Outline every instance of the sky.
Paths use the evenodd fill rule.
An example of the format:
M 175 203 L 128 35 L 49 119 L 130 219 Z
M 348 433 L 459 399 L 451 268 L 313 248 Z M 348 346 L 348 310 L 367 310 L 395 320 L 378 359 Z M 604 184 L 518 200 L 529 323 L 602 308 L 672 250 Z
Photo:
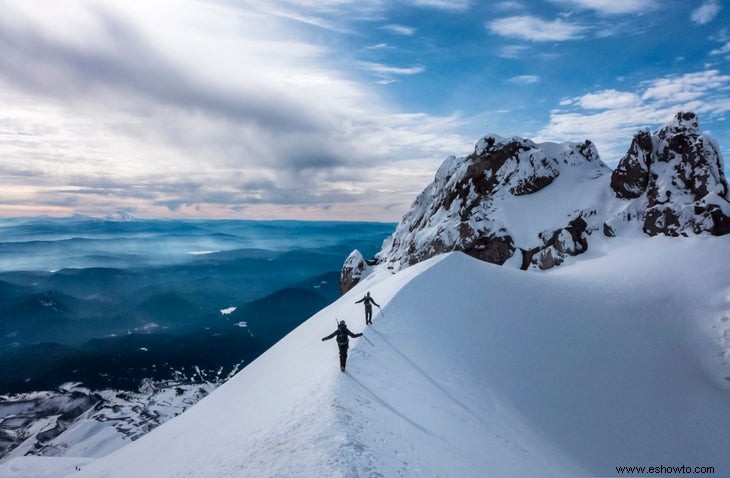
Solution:
M 679 111 L 695 111 L 702 129 L 717 141 L 725 158 L 730 158 L 730 0 L 528 0 L 479 2 L 475 0 L 153 0 L 121 2 L 110 0 L 0 0 L 0 217 L 85 214 L 100 216 L 119 211 L 146 218 L 309 219 L 399 221 L 446 157 L 470 155 L 478 139 L 491 133 L 543 141 L 593 141 L 605 163 L 614 168 L 640 128 L 657 129 Z

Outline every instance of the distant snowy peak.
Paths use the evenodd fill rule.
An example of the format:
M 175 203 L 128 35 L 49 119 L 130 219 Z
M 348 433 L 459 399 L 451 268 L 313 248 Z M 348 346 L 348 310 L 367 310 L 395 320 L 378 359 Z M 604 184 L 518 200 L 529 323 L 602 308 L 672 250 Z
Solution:
M 91 216 L 79 213 L 75 213 L 68 217 L 68 219 L 78 221 L 84 221 L 95 220 L 95 218 Z
M 653 135 L 647 130 L 639 131 L 633 139 L 628 151 L 612 174 L 611 187 L 617 198 L 631 201 L 620 212 L 607 221 L 606 234 L 616 235 L 625 222 L 635 219 L 643 220 L 643 232 L 653 236 L 659 234 L 674 236 L 683 234 L 708 232 L 714 235 L 730 234 L 730 206 L 727 183 L 723 171 L 723 162 L 718 145 L 709 136 L 701 134 L 696 114 L 689 112 L 679 112 L 674 119 Z
M 125 211 L 119 210 L 114 213 L 106 216 L 102 220 L 110 222 L 130 222 L 138 220 L 138 218 Z

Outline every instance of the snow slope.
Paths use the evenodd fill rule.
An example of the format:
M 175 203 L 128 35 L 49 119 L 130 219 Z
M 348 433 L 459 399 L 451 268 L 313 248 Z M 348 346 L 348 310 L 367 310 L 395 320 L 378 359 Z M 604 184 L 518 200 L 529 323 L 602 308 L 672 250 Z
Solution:
M 83 461 L 81 473 L 48 459 L 17 458 L 0 467 L 1 476 L 145 477 L 390 476 L 486 477 L 616 476 L 615 466 L 714 466 L 718 477 L 730 475 L 730 279 L 727 273 L 730 239 L 701 236 L 686 238 L 602 238 L 586 255 L 547 273 L 526 272 L 485 263 L 459 253 L 441 255 L 392 275 L 372 274 L 336 302 L 322 310 L 190 410 L 116 452 L 88 464 Z M 335 341 L 321 343 L 320 338 L 335 330 L 335 318 L 346 319 L 354 332 L 365 329 L 361 304 L 354 304 L 368 289 L 383 308 L 365 334 L 375 345 L 353 338 L 347 374 L 339 372 Z

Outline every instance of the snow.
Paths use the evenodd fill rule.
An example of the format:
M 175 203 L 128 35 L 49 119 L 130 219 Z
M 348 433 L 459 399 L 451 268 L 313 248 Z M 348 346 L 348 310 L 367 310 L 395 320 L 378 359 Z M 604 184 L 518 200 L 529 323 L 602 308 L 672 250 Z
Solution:
M 29 473 L 31 462 L 19 457 L 0 466 L 0 476 L 61 476 L 104 477 L 431 476 L 485 477 L 614 476 L 616 466 L 671 465 L 714 466 L 719 477 L 730 471 L 730 363 L 730 278 L 726 271 L 730 248 L 729 239 L 704 236 L 681 238 L 625 236 L 597 240 L 587 253 L 545 273 L 526 272 L 481 262 L 458 252 L 438 256 L 392 275 L 385 270 L 375 271 L 339 300 L 319 312 L 191 409 L 108 456 L 83 464 L 81 473 L 70 469 L 67 461 L 32 462 L 39 472 Z M 334 330 L 334 317 L 345 318 L 353 332 L 363 331 L 374 345 L 352 338 L 347 374 L 339 372 L 336 345 L 319 340 Z M 383 308 L 366 329 L 359 298 L 368 290 Z
M 135 216 L 125 211 L 121 210 L 117 210 L 117 211 L 104 217 L 103 221 L 114 222 L 130 222 L 139 220 Z M 83 215 L 81 219 L 85 218 Z
M 364 258 L 362 254 L 359 250 L 355 249 L 349 255 L 346 259 L 344 263 L 344 267 L 348 267 L 354 269 L 360 266 L 364 262 Z
M 237 308 L 238 307 L 233 306 L 231 307 L 225 308 L 220 310 L 221 315 L 229 315 L 233 313 Z
M 711 192 L 702 198 L 702 203 L 709 205 L 714 205 L 718 206 L 724 215 L 730 216 L 730 203 L 715 192 Z
M 89 458 L 65 457 L 52 457 L 24 456 L 13 459 L 11 462 L 1 465 L 0 469 L 3 473 L 2 476 L 10 478 L 14 477 L 33 478 L 62 478 L 68 476 L 75 476 L 78 472 L 77 468 L 81 468 L 93 460 Z
M 573 167 L 561 169 L 561 173 L 550 186 L 532 194 L 520 196 L 504 195 L 500 200 L 499 208 L 490 216 L 505 224 L 515 243 L 526 250 L 543 244 L 538 235 L 545 231 L 553 231 L 565 225 L 582 211 L 597 210 L 596 218 L 604 217 L 611 211 L 619 207 L 621 202 L 610 194 L 609 182 L 610 174 L 593 177 L 597 170 L 591 167 Z M 591 221 L 591 217 L 584 217 L 593 228 L 598 228 L 600 221 Z
M 102 457 L 118 449 L 125 444 L 126 437 L 121 433 L 111 424 L 91 419 L 85 419 L 76 422 L 60 436 L 51 441 L 50 445 L 71 443 L 72 445 L 65 449 L 64 454 L 68 457 Z
M 498 147 L 507 143 L 511 140 L 496 134 L 491 133 L 482 138 L 476 143 L 475 148 L 475 153 L 473 154 L 479 155 L 491 147 Z M 516 136 L 510 139 L 514 139 L 521 140 L 521 138 L 517 137 Z
M 0 459 L 0 476 L 4 476 L 8 469 L 16 465 L 19 458 L 23 459 L 22 470 L 40 463 L 54 463 L 46 461 L 25 461 L 26 454 L 48 457 L 98 458 L 109 454 L 145 434 L 162 423 L 180 414 L 215 389 L 216 383 L 191 383 L 183 377 L 184 381 L 151 382 L 148 378 L 138 392 L 123 392 L 112 390 L 92 391 L 71 382 L 63 384 L 57 391 L 35 392 L 0 396 L 0 420 L 4 448 L 14 448 Z M 27 472 L 19 473 L 15 476 L 33 477 L 37 474 Z M 216 377 L 223 381 L 228 377 Z

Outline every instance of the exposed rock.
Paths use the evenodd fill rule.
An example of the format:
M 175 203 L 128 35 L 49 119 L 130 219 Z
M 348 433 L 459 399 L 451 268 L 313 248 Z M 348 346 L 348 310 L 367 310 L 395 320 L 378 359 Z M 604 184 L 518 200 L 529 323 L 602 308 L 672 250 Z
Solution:
M 638 133 L 634 137 L 627 153 L 613 172 L 611 178 L 611 187 L 615 192 L 617 197 L 624 199 L 630 199 L 639 197 L 646 189 L 649 182 L 649 171 L 646 159 L 651 157 L 653 145 L 649 130 L 643 130 Z
M 359 250 L 355 249 L 348 256 L 343 265 L 340 276 L 340 293 L 344 294 L 351 289 L 360 281 L 362 274 L 366 268 L 367 265 L 363 256 Z
M 587 228 L 588 224 L 583 218 L 579 216 L 569 222 L 568 226 L 554 231 L 550 234 L 542 233 L 540 235 L 543 245 L 528 251 L 522 250 L 523 257 L 521 269 L 526 270 L 531 266 L 535 266 L 542 270 L 546 270 L 559 265 L 563 262 L 566 256 L 575 256 L 588 250 Z
M 393 270 L 419 262 L 441 253 L 458 250 L 485 261 L 501 265 L 513 257 L 517 249 L 524 251 L 529 251 L 527 265 L 544 268 L 559 264 L 565 256 L 577 254 L 587 249 L 587 242 L 582 236 L 601 226 L 600 222 L 589 226 L 584 220 L 579 228 L 569 218 L 591 217 L 596 211 L 576 209 L 576 204 L 592 203 L 581 196 L 582 192 L 569 187 L 575 175 L 591 182 L 609 174 L 611 170 L 601 162 L 594 145 L 589 141 L 582 143 L 537 143 L 517 137 L 509 139 L 490 134 L 477 143 L 473 154 L 463 158 L 450 157 L 441 165 L 433 182 L 419 196 L 378 255 L 379 260 Z M 547 215 L 537 215 L 531 219 L 510 215 L 511 211 L 521 203 L 526 208 L 535 203 L 530 197 L 544 192 L 544 201 L 554 203 L 557 207 Z M 569 175 L 563 187 L 554 185 L 562 173 Z M 536 255 L 545 249 L 550 249 L 540 261 Z
M 730 208 L 727 183 L 723 170 L 723 161 L 716 143 L 709 137 L 700 133 L 696 114 L 689 112 L 679 112 L 673 120 L 653 135 L 645 130 L 636 134 L 626 155 L 622 158 L 612 176 L 611 187 L 618 198 L 635 201 L 630 207 L 624 208 L 617 216 L 622 220 L 630 220 L 626 213 L 628 211 L 643 218 L 643 231 L 652 236 L 660 234 L 674 236 L 706 232 L 716 235 L 728 234 L 730 218 L 727 212 Z M 615 227 L 609 224 L 607 230 L 615 232 Z M 612 223 L 618 223 L 615 216 Z
M 487 194 L 492 192 L 499 186 L 507 186 L 510 193 L 516 196 L 537 192 L 548 185 L 558 176 L 559 172 L 541 149 L 532 141 L 519 138 L 513 138 L 506 142 L 502 139 L 492 135 L 484 138 L 477 143 L 474 153 L 466 159 L 470 162 L 466 176 L 479 194 Z

